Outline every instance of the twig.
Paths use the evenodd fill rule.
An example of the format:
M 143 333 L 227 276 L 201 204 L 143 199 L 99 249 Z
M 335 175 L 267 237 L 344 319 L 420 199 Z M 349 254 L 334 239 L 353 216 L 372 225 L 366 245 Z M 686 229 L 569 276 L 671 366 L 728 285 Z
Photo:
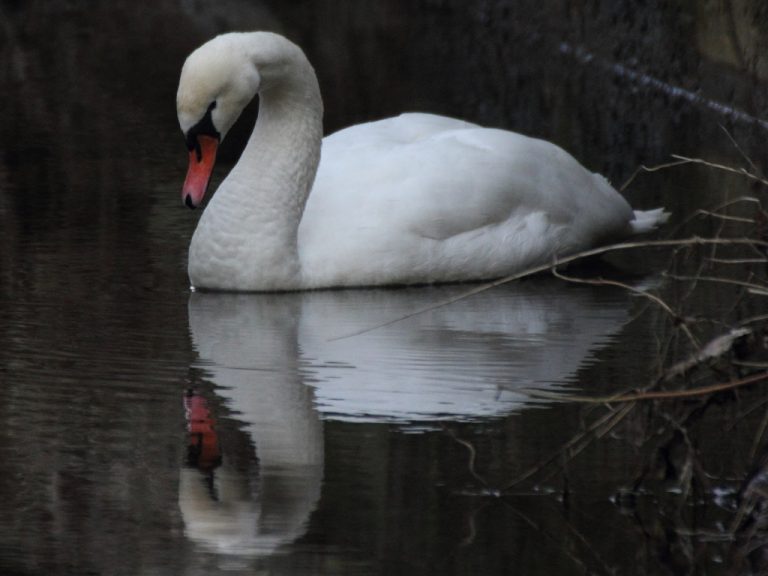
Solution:
M 715 163 L 698 158 L 691 158 L 680 155 L 673 154 L 670 156 L 684 163 L 688 163 L 704 165 L 708 167 L 736 174 L 740 175 L 764 185 L 768 187 L 768 180 L 762 178 L 750 172 L 743 168 L 735 168 L 725 165 Z
M 582 546 L 593 558 L 595 562 L 605 574 L 615 574 L 616 570 L 612 568 L 600 557 L 598 553 L 590 544 L 585 537 L 572 526 L 571 522 L 564 518 L 566 528 L 575 536 L 576 540 L 567 541 L 563 541 L 563 534 L 559 533 L 555 535 L 547 532 L 538 524 L 528 516 L 507 502 L 503 502 L 509 509 L 531 528 L 553 543 L 558 550 L 575 564 L 579 568 L 578 573 L 584 573 L 593 574 L 597 573 L 594 567 L 588 565 L 583 556 L 579 551 L 574 544 Z
M 644 165 L 639 166 L 618 190 L 623 193 L 639 174 L 643 172 L 651 173 L 666 169 L 688 164 L 690 162 L 683 160 L 678 160 L 678 161 L 666 163 L 649 167 Z
M 447 430 L 449 434 L 455 441 L 463 446 L 468 450 L 469 454 L 468 470 L 475 479 L 481 483 L 484 487 L 488 488 L 489 486 L 485 479 L 477 473 L 475 469 L 476 455 L 476 451 L 473 445 L 469 442 L 459 438 L 452 430 Z
M 717 359 L 731 350 L 736 341 L 745 336 L 752 333 L 752 330 L 745 328 L 740 328 L 731 330 L 727 333 L 714 338 L 699 350 L 688 358 L 677 363 L 669 369 L 662 380 L 669 381 L 688 372 L 694 367 L 706 362 Z
M 762 206 L 762 205 L 759 199 L 752 196 L 740 196 L 738 197 L 729 199 L 711 208 L 708 212 L 711 213 L 716 213 L 735 205 L 742 203 L 752 203 L 757 205 L 759 210 Z M 697 210 L 679 222 L 669 234 L 671 236 L 675 236 L 678 232 L 695 219 L 703 215 L 706 215 L 703 210 Z
M 668 314 L 672 317 L 674 323 L 679 325 L 694 346 L 699 347 L 699 342 L 689 329 L 682 316 L 675 311 L 663 300 L 659 297 L 649 292 L 635 288 L 627 284 L 613 280 L 608 280 L 600 278 L 596 279 L 588 279 L 565 276 L 559 272 L 556 268 L 552 268 L 551 272 L 556 277 L 565 281 L 584 284 L 602 286 L 612 286 L 621 288 L 629 291 L 639 296 L 649 299 L 660 307 Z
M 764 258 L 752 258 L 736 259 L 714 258 L 708 258 L 707 261 L 711 263 L 718 264 L 732 264 L 736 265 L 751 264 L 757 264 L 768 263 L 768 259 Z
M 682 440 L 686 448 L 684 460 L 678 475 L 681 492 L 681 497 L 678 501 L 685 502 L 690 491 L 694 470 L 693 454 L 695 454 L 695 449 L 692 443 L 687 429 L 683 422 L 677 420 L 672 415 L 662 411 L 660 416 L 669 423 L 671 429 L 677 432 Z
M 700 209 L 695 212 L 695 215 L 700 215 L 725 221 L 730 222 L 734 222 L 744 224 L 754 224 L 756 223 L 754 219 L 733 216 L 721 214 L 708 210 Z
M 768 313 L 763 315 L 758 315 L 743 319 L 739 323 L 740 326 L 745 326 L 750 324 L 768 321 Z
M 759 170 L 750 157 L 746 154 L 730 132 L 726 127 L 721 124 L 719 126 L 727 136 L 736 150 L 737 150 L 742 157 L 750 166 L 753 173 L 757 173 Z M 733 22 L 732 11 L 730 21 Z M 743 61 L 743 54 L 741 54 L 742 59 Z
M 757 362 L 745 361 L 733 360 L 732 363 L 735 366 L 743 368 L 754 369 L 768 369 L 768 362 Z
M 418 309 L 412 312 L 389 321 L 350 333 L 331 338 L 327 341 L 336 341 L 364 334 L 414 317 L 427 312 L 449 305 L 466 298 L 519 279 L 537 274 L 578 260 L 611 252 L 642 248 L 649 248 L 718 245 L 739 245 L 760 246 L 768 249 L 768 242 L 760 240 L 747 238 L 703 238 L 694 236 L 686 239 L 655 240 L 619 243 L 598 247 L 554 260 L 553 262 L 532 267 L 515 274 L 477 286 L 454 297 Z
M 743 281 L 719 277 L 703 276 L 690 276 L 676 275 L 667 273 L 663 273 L 664 276 L 679 281 L 701 281 L 727 284 L 744 287 L 756 293 L 768 293 L 768 286 L 761 285 Z
M 753 462 L 757 454 L 758 449 L 766 430 L 768 427 L 768 410 L 766 410 L 760 425 L 755 435 L 750 452 L 749 460 Z
M 534 398 L 550 399 L 563 401 L 596 404 L 631 403 L 639 401 L 658 400 L 671 400 L 703 396 L 734 389 L 756 383 L 768 379 L 768 371 L 739 379 L 690 389 L 641 392 L 630 394 L 601 397 L 588 397 L 565 395 L 527 389 L 525 393 Z
M 592 423 L 587 430 L 573 437 L 555 452 L 508 483 L 501 490 L 506 491 L 528 479 L 533 476 L 552 462 L 560 458 L 573 449 L 572 455 L 579 453 L 589 442 L 589 436 L 594 435 L 601 427 L 606 426 L 606 430 L 610 430 L 634 408 L 634 404 L 628 404 L 617 410 L 611 409 L 608 413 Z M 583 447 L 579 448 L 578 444 L 585 442 Z
M 621 193 L 628 187 L 641 172 L 645 172 L 650 173 L 679 166 L 690 164 L 698 164 L 724 171 L 740 175 L 760 183 L 768 187 L 768 181 L 750 172 L 743 168 L 735 168 L 725 165 L 715 163 L 698 158 L 691 158 L 675 154 L 670 155 L 675 161 L 653 166 L 648 166 L 642 165 L 636 169 L 630 177 L 619 189 Z
M 745 411 L 739 413 L 732 418 L 724 427 L 724 431 L 729 433 L 736 427 L 738 423 L 754 413 L 768 405 L 768 399 L 765 399 L 754 405 L 750 405 Z

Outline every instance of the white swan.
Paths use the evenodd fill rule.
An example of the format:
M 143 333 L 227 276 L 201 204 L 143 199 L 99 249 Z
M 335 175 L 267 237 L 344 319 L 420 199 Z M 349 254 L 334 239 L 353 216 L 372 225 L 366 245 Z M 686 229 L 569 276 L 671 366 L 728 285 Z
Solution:
M 661 209 L 636 213 L 602 176 L 589 173 L 571 156 L 551 143 L 496 129 L 488 129 L 454 119 L 426 114 L 411 114 L 354 126 L 322 139 L 322 101 L 314 70 L 299 47 L 273 32 L 224 33 L 192 52 L 183 66 L 177 97 L 178 118 L 190 151 L 190 165 L 182 194 L 185 204 L 195 208 L 204 197 L 218 144 L 256 93 L 260 98 L 258 121 L 241 157 L 204 211 L 190 245 L 188 271 L 193 287 L 218 290 L 260 291 L 478 280 L 503 276 L 544 261 L 620 237 L 652 229 L 667 216 Z

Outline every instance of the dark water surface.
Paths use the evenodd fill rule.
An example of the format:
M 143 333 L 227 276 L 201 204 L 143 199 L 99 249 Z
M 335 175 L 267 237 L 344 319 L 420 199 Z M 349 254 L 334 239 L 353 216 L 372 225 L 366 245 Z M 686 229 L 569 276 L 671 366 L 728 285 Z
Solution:
M 596 403 L 553 402 L 552 393 L 605 396 L 643 387 L 712 338 L 734 328 L 755 328 L 736 350 L 667 383 L 670 389 L 737 380 L 766 369 L 759 317 L 767 313 L 764 254 L 747 246 L 627 252 L 570 273 L 614 278 L 659 295 L 672 310 L 616 286 L 576 284 L 546 275 L 506 285 L 376 330 L 359 332 L 460 294 L 469 286 L 260 295 L 191 294 L 186 277 L 186 248 L 198 217 L 179 202 L 187 155 L 175 119 L 175 81 L 186 53 L 221 30 L 266 28 L 281 31 L 303 45 L 316 66 L 325 96 L 328 130 L 407 109 L 446 113 L 555 140 L 590 167 L 621 183 L 642 163 L 657 164 L 678 153 L 760 173 L 764 159 L 768 15 L 759 3 L 699 2 L 294 2 L 161 2 L 140 10 L 129 2 L 0 2 L 0 138 L 0 575 L 383 574 L 751 574 L 766 569 L 765 500 L 761 498 L 766 394 L 758 387 L 678 402 Z M 765 189 L 740 176 L 700 166 L 684 166 L 638 176 L 625 193 L 638 208 L 665 205 L 675 216 L 660 237 L 759 237 Z M 238 154 L 255 107 L 223 147 L 219 179 Z M 734 201 L 728 219 L 687 216 Z

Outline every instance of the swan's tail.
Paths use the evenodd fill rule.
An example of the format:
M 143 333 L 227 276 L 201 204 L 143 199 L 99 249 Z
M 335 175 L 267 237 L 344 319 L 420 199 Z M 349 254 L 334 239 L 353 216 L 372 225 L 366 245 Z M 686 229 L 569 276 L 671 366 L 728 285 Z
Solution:
M 660 225 L 666 222 L 670 215 L 670 213 L 661 208 L 646 211 L 634 210 L 634 219 L 630 221 L 631 234 L 643 234 L 654 230 Z

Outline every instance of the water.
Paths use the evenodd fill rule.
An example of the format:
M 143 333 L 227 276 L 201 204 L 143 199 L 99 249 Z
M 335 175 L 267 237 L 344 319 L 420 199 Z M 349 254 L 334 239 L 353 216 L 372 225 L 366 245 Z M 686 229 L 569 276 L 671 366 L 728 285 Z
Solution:
M 389 3 L 316 3 L 312 8 L 232 1 L 211 6 L 167 0 L 139 12 L 127 2 L 80 7 L 72 3 L 2 4 L 2 160 L 0 170 L 0 574 L 596 574 L 759 573 L 765 565 L 759 490 L 765 453 L 762 431 L 766 397 L 759 385 L 705 399 L 632 405 L 555 402 L 552 395 L 606 396 L 642 387 L 692 351 L 678 318 L 623 288 L 569 283 L 546 275 L 509 284 L 377 329 L 367 330 L 462 293 L 469 285 L 271 295 L 191 294 L 185 272 L 186 247 L 198 217 L 179 202 L 186 157 L 173 108 L 178 70 L 187 51 L 223 29 L 270 27 L 289 33 L 306 48 L 320 75 L 330 129 L 408 108 L 448 113 L 553 139 L 617 183 L 626 180 L 640 164 L 663 162 L 674 152 L 749 168 L 762 160 L 764 77 L 759 49 L 764 39 L 757 4 L 734 14 L 744 59 L 730 55 L 725 16 L 684 7 L 633 9 L 631 3 L 585 3 L 567 8 L 556 3 L 416 2 L 404 7 Z M 670 278 L 699 274 L 765 285 L 763 263 L 715 264 L 716 259 L 760 260 L 762 254 L 743 248 L 630 252 L 567 273 L 616 279 L 636 287 L 649 287 L 676 311 L 702 343 L 736 325 L 757 331 L 724 359 L 690 372 L 685 386 L 729 381 L 755 372 L 767 356 L 760 338 L 765 302 L 741 286 Z M 666 234 L 746 237 L 756 233 L 750 223 L 703 218 L 687 223 L 694 210 L 765 192 L 741 177 L 697 165 L 640 175 L 625 193 L 640 208 L 665 205 L 675 213 Z M 219 178 L 236 157 L 253 111 L 223 147 Z M 739 202 L 730 215 L 752 219 L 756 202 Z

